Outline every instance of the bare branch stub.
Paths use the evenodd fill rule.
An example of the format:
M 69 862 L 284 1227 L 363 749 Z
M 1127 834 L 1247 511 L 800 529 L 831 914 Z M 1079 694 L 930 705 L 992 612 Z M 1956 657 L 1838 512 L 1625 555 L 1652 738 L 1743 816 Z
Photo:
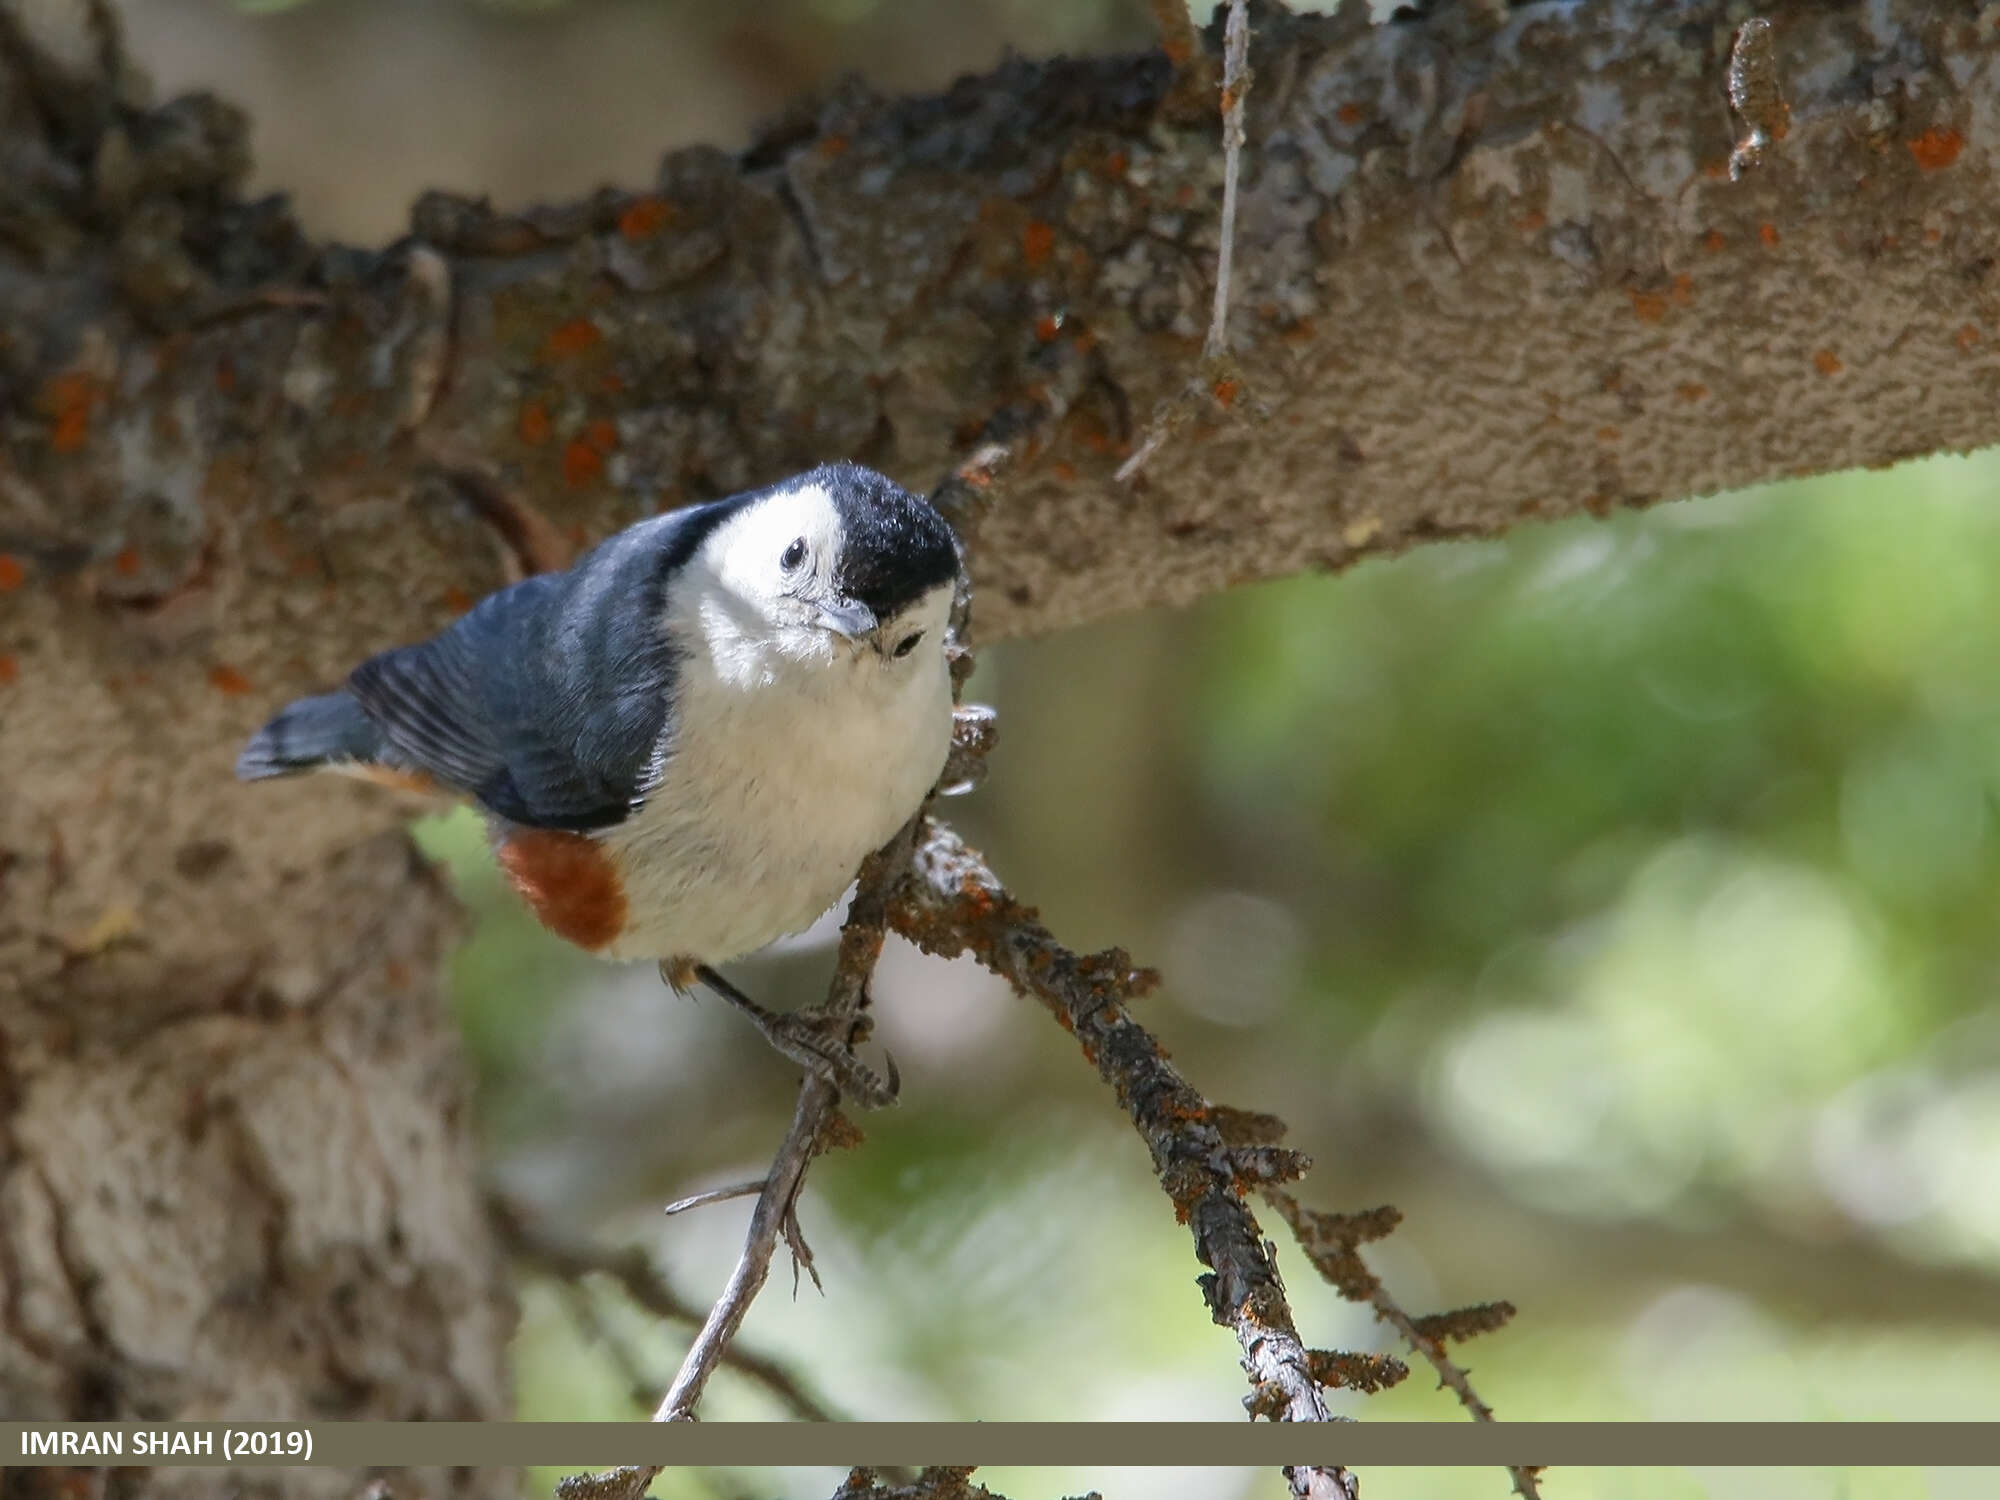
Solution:
M 1766 147 L 1788 135 L 1791 113 L 1786 102 L 1776 60 L 1772 23 L 1764 17 L 1751 17 L 1735 32 L 1725 81 L 1730 105 L 1745 130 L 1731 151 L 1728 165 L 1730 180 L 1736 181 L 1761 160 Z

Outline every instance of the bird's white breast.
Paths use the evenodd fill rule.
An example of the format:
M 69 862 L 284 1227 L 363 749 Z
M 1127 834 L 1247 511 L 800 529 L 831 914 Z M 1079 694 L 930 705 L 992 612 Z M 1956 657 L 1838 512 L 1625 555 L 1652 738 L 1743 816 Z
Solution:
M 950 684 L 941 652 L 898 672 L 871 650 L 832 649 L 822 660 L 803 660 L 723 632 L 683 660 L 660 781 L 638 812 L 603 836 L 623 879 L 628 908 L 626 931 L 602 952 L 613 959 L 684 957 L 720 964 L 808 926 L 840 897 L 862 861 L 913 813 L 942 770 L 951 732 Z

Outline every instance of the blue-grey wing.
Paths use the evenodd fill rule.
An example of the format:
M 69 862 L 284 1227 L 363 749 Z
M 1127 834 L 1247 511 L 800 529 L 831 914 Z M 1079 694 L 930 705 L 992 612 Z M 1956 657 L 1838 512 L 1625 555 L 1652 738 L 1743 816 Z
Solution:
M 528 826 L 587 832 L 617 824 L 645 799 L 659 766 L 659 751 L 668 734 L 676 654 L 663 629 L 667 581 L 718 520 L 721 501 L 648 521 L 610 539 L 565 573 L 535 576 L 487 598 L 440 636 L 373 657 L 353 672 L 348 687 L 397 752 L 507 819 Z

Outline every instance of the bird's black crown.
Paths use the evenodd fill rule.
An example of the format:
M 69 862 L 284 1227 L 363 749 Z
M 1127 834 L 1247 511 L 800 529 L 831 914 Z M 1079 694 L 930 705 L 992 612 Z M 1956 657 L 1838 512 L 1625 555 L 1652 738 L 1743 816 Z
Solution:
M 925 593 L 955 578 L 959 567 L 957 543 L 947 522 L 927 500 L 906 490 L 882 474 L 851 462 L 825 465 L 799 477 L 799 485 L 819 485 L 829 495 L 842 521 L 843 545 L 833 581 L 842 593 L 867 605 L 881 619 L 889 619 Z

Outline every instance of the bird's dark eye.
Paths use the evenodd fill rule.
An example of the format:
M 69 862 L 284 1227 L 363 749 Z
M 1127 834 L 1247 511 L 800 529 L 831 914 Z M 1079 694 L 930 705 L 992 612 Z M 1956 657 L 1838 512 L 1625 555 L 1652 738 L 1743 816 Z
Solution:
M 902 639 L 893 649 L 893 656 L 899 659 L 906 657 L 918 646 L 922 639 L 923 632 L 916 632 Z
M 804 560 L 808 548 L 805 539 L 801 537 L 793 540 L 786 549 L 781 558 L 781 567 L 788 572 L 798 568 Z

